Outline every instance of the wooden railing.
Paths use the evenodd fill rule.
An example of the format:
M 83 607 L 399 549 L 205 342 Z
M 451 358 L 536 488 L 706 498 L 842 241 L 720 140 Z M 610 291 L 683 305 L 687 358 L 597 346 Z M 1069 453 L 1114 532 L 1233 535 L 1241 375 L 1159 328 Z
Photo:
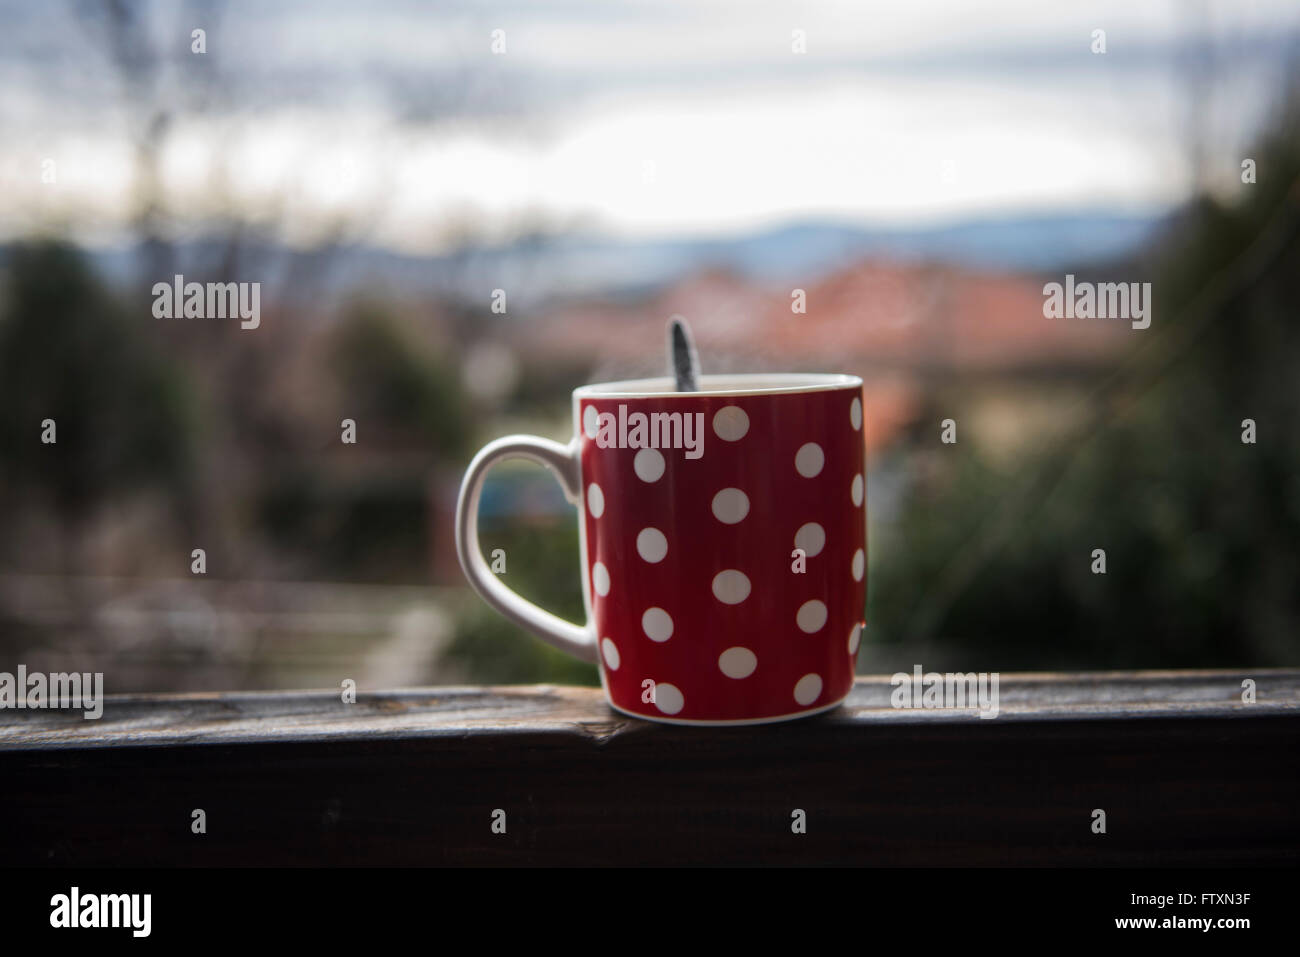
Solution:
M 1300 860 L 1300 671 L 1003 675 L 997 718 L 983 719 L 972 711 L 894 709 L 887 677 L 859 678 L 847 705 L 829 714 L 783 725 L 719 729 L 658 726 L 610 711 L 597 690 L 553 687 L 442 688 L 367 694 L 346 705 L 337 692 L 109 697 L 99 721 L 66 711 L 0 711 L 0 844 L 10 865 L 513 864 L 1107 864 L 1176 865 L 1293 864 Z M 1243 680 L 1255 682 L 1255 703 L 1243 702 Z

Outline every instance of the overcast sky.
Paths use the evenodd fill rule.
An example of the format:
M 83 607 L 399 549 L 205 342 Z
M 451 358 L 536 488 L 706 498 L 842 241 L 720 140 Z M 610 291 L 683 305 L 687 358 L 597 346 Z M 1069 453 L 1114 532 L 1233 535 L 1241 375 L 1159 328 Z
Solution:
M 1275 98 L 1300 31 L 1300 5 L 1293 2 L 921 2 L 738 2 L 675 0 L 644 2 L 250 2 L 143 5 L 138 52 L 158 69 L 133 95 L 113 61 L 102 25 L 72 13 L 98 4 L 0 2 L 0 182 L 0 234 L 10 236 L 60 223 L 85 241 L 114 241 L 129 218 L 135 154 L 131 141 L 151 103 L 163 103 L 172 117 L 161 161 L 168 209 L 187 232 L 230 209 L 304 243 L 331 225 L 348 221 L 367 240 L 410 252 L 437 252 L 464 235 L 501 240 L 524 228 L 579 228 L 625 236 L 724 236 L 789 221 L 824 219 L 867 224 L 913 224 L 1039 210 L 1149 209 L 1176 203 L 1192 188 L 1191 143 L 1206 141 L 1210 178 L 1231 179 L 1244 146 Z M 208 30 L 206 55 L 189 52 L 194 27 Z M 57 182 L 41 184 L 42 162 L 53 159 Z M 1096 29 L 1106 30 L 1106 54 L 1090 51 Z M 492 53 L 493 30 L 504 30 L 505 53 Z M 792 52 L 794 30 L 803 30 L 807 53 Z

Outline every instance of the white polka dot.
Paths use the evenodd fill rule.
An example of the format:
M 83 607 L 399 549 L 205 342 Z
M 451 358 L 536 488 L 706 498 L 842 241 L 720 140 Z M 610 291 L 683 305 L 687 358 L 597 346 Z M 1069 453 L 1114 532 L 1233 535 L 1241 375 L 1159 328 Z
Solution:
M 684 697 L 679 689 L 674 684 L 662 683 L 656 683 L 654 690 L 654 701 L 657 707 L 661 712 L 671 715 L 680 712 L 684 705 Z
M 650 527 L 646 527 L 638 534 L 636 543 L 638 552 L 643 559 L 650 563 L 657 563 L 663 560 L 668 550 L 668 542 L 663 533 L 657 529 Z
M 848 651 L 851 656 L 857 653 L 860 642 L 862 627 L 861 623 L 855 625 L 850 634 L 848 641 Z
M 853 576 L 856 581 L 861 581 L 865 570 L 865 555 L 863 549 L 858 549 L 855 553 L 852 560 L 852 572 Z
M 603 596 L 609 595 L 610 587 L 610 578 L 607 567 L 602 563 L 597 562 L 593 565 L 592 574 L 592 580 L 594 589 L 598 595 Z
M 825 459 L 822 448 L 816 443 L 809 442 L 800 447 L 796 455 L 795 466 L 800 475 L 809 478 L 817 476 L 823 470 Z
M 588 488 L 587 500 L 588 508 L 593 518 L 600 518 L 604 510 L 605 503 L 602 489 L 598 484 L 592 483 Z
M 828 612 L 826 605 L 819 600 L 811 600 L 802 604 L 797 613 L 797 623 L 800 629 L 806 633 L 814 633 L 821 629 L 826 623 Z
M 860 507 L 863 503 L 864 489 L 864 480 L 862 474 L 860 473 L 854 477 L 851 487 L 851 496 L 853 504 Z
M 601 645 L 605 662 L 610 671 L 617 671 L 621 662 L 620 654 L 615 644 L 608 638 L 603 638 Z
M 664 474 L 665 462 L 663 455 L 656 449 L 647 448 L 639 450 L 634 458 L 634 469 L 638 477 L 649 484 L 656 481 Z
M 590 405 L 585 407 L 583 415 L 583 423 L 584 431 L 589 439 L 595 439 L 599 430 L 599 420 L 597 411 L 594 406 Z
M 744 492 L 736 488 L 726 488 L 716 493 L 712 501 L 712 512 L 717 519 L 725 524 L 737 524 L 745 518 L 749 510 L 749 500 Z
M 825 545 L 825 532 L 820 524 L 814 522 L 806 524 L 799 528 L 794 539 L 794 544 L 796 548 L 802 549 L 807 557 L 817 556 L 823 549 Z
M 647 637 L 656 642 L 665 642 L 672 636 L 674 628 L 673 620 L 663 608 L 653 607 L 646 610 L 642 617 L 642 628 Z
M 813 672 L 803 676 L 796 684 L 794 690 L 794 697 L 797 703 L 804 706 L 810 705 L 816 701 L 821 695 L 823 684 L 821 677 Z
M 717 573 L 712 582 L 712 589 L 716 598 L 723 603 L 733 605 L 742 603 L 750 595 L 751 587 L 749 579 L 741 571 L 730 569 Z
M 757 659 L 755 654 L 749 649 L 742 647 L 733 647 L 726 650 L 719 656 L 718 663 L 720 670 L 727 676 L 734 679 L 744 679 L 753 673 L 757 666 Z
M 854 430 L 860 430 L 862 425 L 862 406 L 860 398 L 854 398 L 850 408 L 850 417 L 852 426 Z
M 714 415 L 712 422 L 715 433 L 723 440 L 734 442 L 739 440 L 747 434 L 749 427 L 749 420 L 747 414 L 737 406 L 725 406 Z

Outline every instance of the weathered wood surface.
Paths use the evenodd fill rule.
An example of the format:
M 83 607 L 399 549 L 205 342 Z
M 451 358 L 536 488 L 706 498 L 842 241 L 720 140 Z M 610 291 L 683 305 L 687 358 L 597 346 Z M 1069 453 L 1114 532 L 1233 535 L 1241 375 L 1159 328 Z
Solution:
M 63 711 L 0 711 L 0 845 L 5 863 L 22 865 L 457 864 L 1294 864 L 1300 861 L 1300 671 L 1253 671 L 1001 676 L 999 717 L 981 720 L 974 711 L 895 710 L 888 677 L 859 678 L 847 705 L 828 714 L 782 725 L 718 729 L 662 726 L 625 717 L 609 709 L 598 690 L 550 687 L 429 689 L 361 695 L 345 705 L 337 692 L 109 697 L 98 722 Z M 194 808 L 207 812 L 207 834 L 190 832 Z M 1241 702 L 1242 680 L 1257 682 L 1257 703 Z M 806 812 L 807 834 L 791 833 L 793 810 Z M 1106 811 L 1107 834 L 1091 831 L 1095 808 Z M 506 811 L 506 834 L 492 833 L 492 812 Z

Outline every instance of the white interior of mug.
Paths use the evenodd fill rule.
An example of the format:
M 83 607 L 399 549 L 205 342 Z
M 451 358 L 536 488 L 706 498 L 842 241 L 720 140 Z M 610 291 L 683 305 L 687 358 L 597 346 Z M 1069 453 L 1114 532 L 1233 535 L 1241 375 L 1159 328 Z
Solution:
M 862 386 L 862 380 L 856 376 L 840 374 L 777 374 L 704 375 L 698 378 L 698 390 L 691 393 L 677 393 L 675 379 L 663 377 L 592 384 L 580 387 L 574 391 L 574 399 L 604 397 L 640 397 L 666 394 L 691 395 L 749 395 L 819 391 Z

